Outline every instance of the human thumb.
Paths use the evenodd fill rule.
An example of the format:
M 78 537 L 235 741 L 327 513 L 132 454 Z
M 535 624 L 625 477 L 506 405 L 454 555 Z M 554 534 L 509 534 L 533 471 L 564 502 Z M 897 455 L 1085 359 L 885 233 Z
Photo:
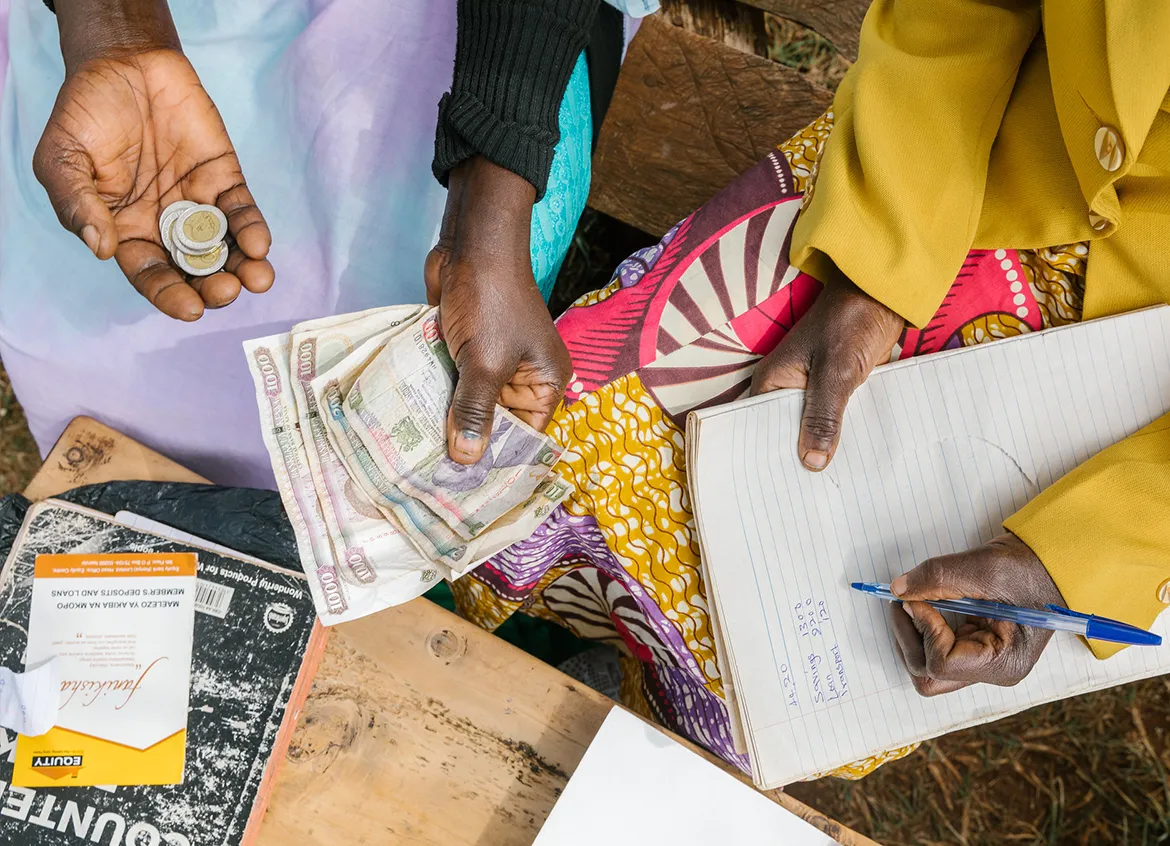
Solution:
M 86 153 L 63 149 L 46 136 L 37 148 L 33 163 L 35 176 L 45 189 L 61 224 L 80 238 L 99 259 L 105 260 L 113 257 L 118 245 L 117 228 L 111 211 L 98 194 L 94 180 L 92 162 Z
M 467 360 L 459 363 L 459 373 L 448 418 L 447 430 L 449 457 L 460 464 L 474 464 L 483 456 L 492 427 L 497 401 L 502 388 L 514 371 L 505 372 L 506 368 L 489 366 L 474 356 L 467 356 Z
M 940 556 L 926 561 L 891 581 L 890 591 L 901 600 L 937 600 L 970 597 L 982 598 L 986 592 L 984 585 L 971 569 L 971 552 Z

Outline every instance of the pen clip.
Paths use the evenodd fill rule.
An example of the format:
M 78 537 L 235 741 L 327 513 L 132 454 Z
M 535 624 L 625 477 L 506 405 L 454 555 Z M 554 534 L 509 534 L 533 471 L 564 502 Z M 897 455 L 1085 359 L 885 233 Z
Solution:
M 1086 620 L 1093 618 L 1093 615 L 1079 612 L 1053 604 L 1046 604 L 1046 609 L 1054 613 Z
M 1049 603 L 1046 607 L 1051 612 L 1087 621 L 1085 637 L 1090 640 L 1098 640 L 1131 645 L 1141 645 L 1160 646 L 1162 642 L 1161 636 L 1124 622 L 1099 617 L 1095 615 L 1078 612 Z

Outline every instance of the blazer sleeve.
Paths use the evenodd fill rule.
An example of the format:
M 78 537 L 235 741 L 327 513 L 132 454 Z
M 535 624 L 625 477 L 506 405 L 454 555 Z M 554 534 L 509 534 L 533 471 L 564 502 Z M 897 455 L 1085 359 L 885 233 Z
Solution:
M 1094 456 L 1057 481 L 1004 523 L 1005 528 L 1022 538 L 1043 562 L 1070 608 L 1117 619 L 1148 629 L 1166 605 L 1161 598 L 1170 576 L 1170 413 L 1126 439 Z M 1117 644 L 1090 641 L 1090 646 L 1099 658 L 1108 657 L 1123 648 Z
M 961 268 L 979 224 L 991 148 L 997 134 L 1021 64 L 1040 28 L 1039 0 L 874 0 L 863 24 L 858 60 L 844 79 L 834 101 L 835 125 L 824 148 L 812 193 L 794 229 L 791 254 L 793 263 L 824 283 L 842 275 L 918 327 L 930 320 Z

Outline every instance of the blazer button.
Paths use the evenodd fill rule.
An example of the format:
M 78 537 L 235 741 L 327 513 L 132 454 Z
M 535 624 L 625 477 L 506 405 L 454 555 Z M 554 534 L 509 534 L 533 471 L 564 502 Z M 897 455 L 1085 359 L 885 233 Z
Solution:
M 1096 231 L 1101 232 L 1107 229 L 1110 225 L 1110 221 L 1105 217 L 1094 212 L 1090 212 L 1089 217 L 1089 221 L 1092 228 Z
M 1157 594 L 1158 600 L 1164 604 L 1170 605 L 1170 579 L 1167 579 L 1160 584 Z
M 1101 167 L 1108 172 L 1114 172 L 1120 169 L 1124 161 L 1125 147 L 1120 135 L 1116 129 L 1107 125 L 1099 128 L 1095 136 L 1095 152 Z

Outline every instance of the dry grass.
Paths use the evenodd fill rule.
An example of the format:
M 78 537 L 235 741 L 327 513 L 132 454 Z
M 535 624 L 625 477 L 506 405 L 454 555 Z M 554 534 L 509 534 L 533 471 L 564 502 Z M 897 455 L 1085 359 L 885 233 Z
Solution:
M 931 741 L 906 759 L 887 765 L 859 783 L 827 779 L 791 787 L 789 792 L 827 814 L 884 843 L 941 844 L 1157 844 L 1170 839 L 1170 792 L 1165 775 L 1170 763 L 1166 732 L 1170 724 L 1170 681 L 1155 679 L 1036 708 L 1014 717 Z
M 23 490 L 39 467 L 41 462 L 35 443 L 29 431 L 24 413 L 16 400 L 8 375 L 0 364 L 0 494 Z
M 831 43 L 813 31 L 788 20 L 768 13 L 765 17 L 765 27 L 768 43 L 768 58 L 795 69 L 811 81 L 831 89 L 835 90 L 851 63 L 839 54 Z

